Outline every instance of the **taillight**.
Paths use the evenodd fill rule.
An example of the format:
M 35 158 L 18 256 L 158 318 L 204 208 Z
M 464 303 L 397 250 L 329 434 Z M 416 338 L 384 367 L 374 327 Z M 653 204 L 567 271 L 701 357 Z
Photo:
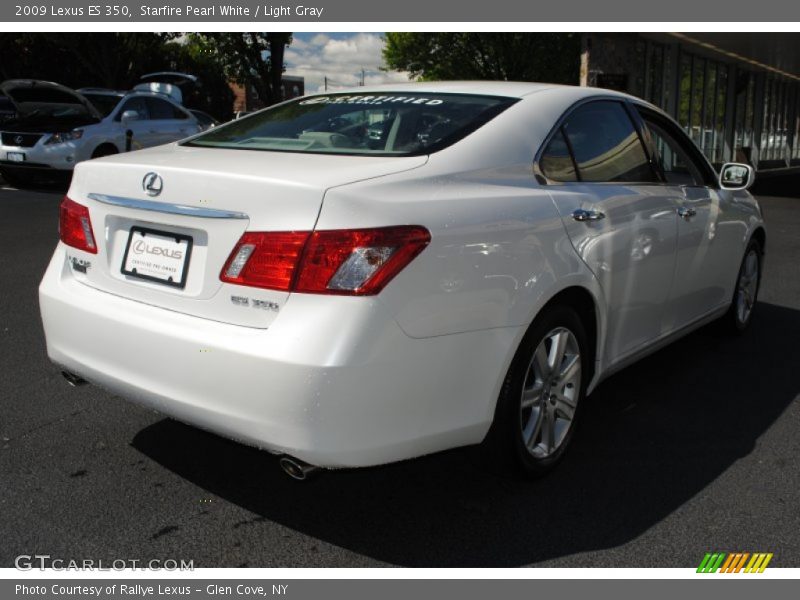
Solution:
M 244 234 L 230 256 L 220 276 L 222 281 L 256 287 L 307 293 L 350 295 L 373 295 L 378 293 L 429 244 L 430 238 L 429 230 L 419 226 L 398 226 L 372 229 L 316 231 L 312 232 L 248 232 Z
M 98 252 L 93 232 L 88 208 L 75 202 L 65 196 L 60 206 L 59 232 L 61 241 L 70 246 L 94 254 Z
M 290 291 L 292 283 L 300 255 L 309 236 L 309 232 L 246 232 L 242 237 L 226 263 L 220 277 L 225 282 L 263 288 Z
M 302 263 L 294 288 L 297 292 L 355 295 L 375 295 L 430 243 L 430 234 L 427 229 L 417 226 L 400 226 L 377 229 L 316 231 L 311 234 L 304 253 Z

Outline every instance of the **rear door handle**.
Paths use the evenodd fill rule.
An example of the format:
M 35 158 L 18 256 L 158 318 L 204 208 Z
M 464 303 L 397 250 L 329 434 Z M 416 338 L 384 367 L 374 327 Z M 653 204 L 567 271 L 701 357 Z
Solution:
M 576 221 L 582 222 L 591 221 L 597 221 L 605 218 L 605 214 L 602 212 L 594 210 L 576 209 L 571 213 L 571 217 Z
M 696 209 L 689 207 L 682 206 L 677 209 L 677 214 L 682 218 L 687 221 L 696 215 Z

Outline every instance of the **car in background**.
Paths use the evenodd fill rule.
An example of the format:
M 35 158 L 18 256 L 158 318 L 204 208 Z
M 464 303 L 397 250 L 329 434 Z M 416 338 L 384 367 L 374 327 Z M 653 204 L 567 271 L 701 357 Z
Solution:
M 213 117 L 207 113 L 199 110 L 193 109 L 188 109 L 195 117 L 198 121 L 199 125 L 203 128 L 203 131 L 213 128 L 221 123 Z
M 761 208 L 747 190 L 754 177 L 750 165 L 727 163 L 718 174 L 677 123 L 658 108 L 627 94 L 592 88 L 509 82 L 428 82 L 364 88 L 291 100 L 177 143 L 82 164 L 61 207 L 60 241 L 38 291 L 49 357 L 73 384 L 87 381 L 181 420 L 284 456 L 280 463 L 289 475 L 303 479 L 314 467 L 367 467 L 484 441 L 492 461 L 536 477 L 553 469 L 568 449 L 587 396 L 606 377 L 714 319 L 733 333 L 744 331 L 755 313 L 766 237 Z M 662 377 L 682 377 L 680 369 L 665 369 Z
M 11 185 L 23 186 L 39 179 L 69 176 L 77 163 L 93 158 L 169 143 L 203 131 L 197 119 L 170 94 L 159 91 L 151 84 L 124 94 L 111 90 L 84 89 L 87 95 L 56 83 L 36 80 L 9 80 L 0 84 L 0 91 L 12 102 L 17 114 L 0 128 L 0 174 Z

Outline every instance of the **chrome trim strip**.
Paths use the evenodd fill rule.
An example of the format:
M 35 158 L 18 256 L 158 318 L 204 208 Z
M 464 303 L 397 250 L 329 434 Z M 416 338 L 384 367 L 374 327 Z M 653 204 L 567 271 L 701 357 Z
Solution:
M 105 204 L 148 211 L 182 215 L 203 218 L 226 219 L 250 219 L 246 213 L 222 210 L 203 207 L 197 207 L 161 202 L 136 199 L 95 193 L 89 193 L 88 198 Z

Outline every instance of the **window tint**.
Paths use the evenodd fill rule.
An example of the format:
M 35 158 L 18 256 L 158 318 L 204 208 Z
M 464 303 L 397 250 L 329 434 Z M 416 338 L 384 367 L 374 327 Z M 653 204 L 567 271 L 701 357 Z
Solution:
M 470 134 L 517 101 L 511 98 L 458 94 L 401 94 L 386 91 L 369 95 L 334 94 L 306 97 L 272 107 L 213 129 L 191 140 L 187 145 L 269 151 L 366 155 L 376 154 L 398 156 L 428 154 L 443 149 Z
M 656 182 L 657 178 L 649 162 L 640 139 L 627 112 L 621 103 L 614 101 L 596 101 L 579 107 L 569 117 L 563 127 L 565 133 L 572 148 L 580 180 L 590 182 Z
M 115 118 L 116 120 L 120 120 L 123 113 L 127 111 L 137 111 L 140 120 L 145 120 L 149 119 L 148 110 L 143 98 L 132 98 L 127 100 Z
M 552 138 L 542 155 L 540 161 L 540 168 L 544 176 L 552 180 L 564 182 L 577 181 L 577 176 L 572 158 L 568 146 L 560 128 Z
M 149 110 L 151 119 L 156 120 L 179 119 L 187 118 L 182 112 L 167 101 L 156 98 L 147 98 L 146 100 Z
M 657 153 L 655 158 L 660 165 L 668 183 L 679 185 L 703 185 L 703 178 L 701 172 L 675 138 L 658 124 L 646 119 L 647 126 L 651 133 Z

